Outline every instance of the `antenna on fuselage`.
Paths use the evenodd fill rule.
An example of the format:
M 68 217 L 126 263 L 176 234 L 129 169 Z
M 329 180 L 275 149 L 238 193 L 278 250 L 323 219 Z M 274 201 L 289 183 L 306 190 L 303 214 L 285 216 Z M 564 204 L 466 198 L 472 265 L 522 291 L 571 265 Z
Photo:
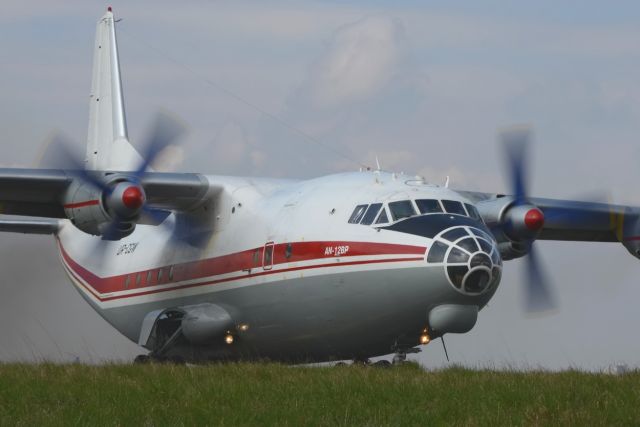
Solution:
M 448 176 L 446 176 L 444 187 L 447 188 L 449 187 L 450 177 Z
M 444 350 L 447 361 L 448 362 L 450 361 L 449 358 L 447 350 L 444 339 L 444 338 L 443 334 L 440 338 L 441 338 L 442 345 Z
M 379 160 L 377 154 L 375 158 L 376 161 L 377 171 L 381 171 L 381 168 Z

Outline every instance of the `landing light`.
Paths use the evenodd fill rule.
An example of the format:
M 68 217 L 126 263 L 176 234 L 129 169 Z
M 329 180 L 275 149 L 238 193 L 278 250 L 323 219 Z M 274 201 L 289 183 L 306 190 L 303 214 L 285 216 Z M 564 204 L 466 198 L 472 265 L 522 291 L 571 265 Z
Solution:
M 243 324 L 239 324 L 237 328 L 238 328 L 238 330 L 242 332 L 246 332 L 249 328 L 249 325 L 245 323 L 241 323 Z
M 420 337 L 420 343 L 421 345 L 425 345 L 429 343 L 430 341 L 430 337 L 427 333 L 423 333 Z
M 224 339 L 226 344 L 230 345 L 231 344 L 234 342 L 234 338 L 233 335 L 229 334 L 227 334 Z

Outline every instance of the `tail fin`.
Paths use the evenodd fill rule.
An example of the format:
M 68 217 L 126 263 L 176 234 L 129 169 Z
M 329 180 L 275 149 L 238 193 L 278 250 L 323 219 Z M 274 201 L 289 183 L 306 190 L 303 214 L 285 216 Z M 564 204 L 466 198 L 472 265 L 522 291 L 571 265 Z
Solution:
M 110 6 L 97 25 L 94 53 L 92 85 L 90 99 L 90 109 L 86 161 L 86 169 L 95 170 L 135 170 L 142 161 L 139 154 L 128 141 L 127 128 L 117 46 L 113 13 Z

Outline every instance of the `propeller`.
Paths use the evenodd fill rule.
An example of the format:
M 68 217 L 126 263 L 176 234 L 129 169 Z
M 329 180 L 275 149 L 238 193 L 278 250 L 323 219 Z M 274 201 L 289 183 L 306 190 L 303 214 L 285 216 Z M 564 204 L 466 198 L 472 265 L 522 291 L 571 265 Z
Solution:
M 529 127 L 516 127 L 502 132 L 500 138 L 505 150 L 507 159 L 507 165 L 514 202 L 509 210 L 524 210 L 524 230 L 531 232 L 522 243 L 528 248 L 528 254 L 525 259 L 525 307 L 528 312 L 533 313 L 553 310 L 556 305 L 552 294 L 548 276 L 540 262 L 537 251 L 533 245 L 536 233 L 541 229 L 544 223 L 544 216 L 542 212 L 529 202 L 527 188 L 527 149 L 530 143 L 532 133 Z
M 63 169 L 83 182 L 87 183 L 99 190 L 107 206 L 112 220 L 102 227 L 101 234 L 102 240 L 119 240 L 122 236 L 122 231 L 130 227 L 132 221 L 142 218 L 143 222 L 149 224 L 163 224 L 171 212 L 153 208 L 148 205 L 142 182 L 149 167 L 163 150 L 177 141 L 186 131 L 186 127 L 177 119 L 165 112 L 159 112 L 156 116 L 141 150 L 141 162 L 133 172 L 126 172 L 126 179 L 114 184 L 100 174 L 90 170 L 85 170 L 85 164 L 71 148 L 70 138 L 60 133 L 54 134 L 47 145 L 40 161 L 41 166 L 59 169 Z

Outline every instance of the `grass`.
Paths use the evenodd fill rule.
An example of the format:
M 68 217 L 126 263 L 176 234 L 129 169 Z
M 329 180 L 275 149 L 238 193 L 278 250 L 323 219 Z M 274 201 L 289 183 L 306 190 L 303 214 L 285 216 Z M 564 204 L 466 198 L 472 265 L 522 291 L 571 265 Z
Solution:
M 392 369 L 365 367 L 293 367 L 271 364 L 234 364 L 190 367 L 166 365 L 108 365 L 0 364 L 0 425 L 270 425 L 287 426 L 310 425 L 507 425 L 640 425 L 640 371 L 618 376 L 570 371 L 559 373 L 534 372 L 528 373 L 453 368 L 435 372 L 424 371 L 412 364 Z

